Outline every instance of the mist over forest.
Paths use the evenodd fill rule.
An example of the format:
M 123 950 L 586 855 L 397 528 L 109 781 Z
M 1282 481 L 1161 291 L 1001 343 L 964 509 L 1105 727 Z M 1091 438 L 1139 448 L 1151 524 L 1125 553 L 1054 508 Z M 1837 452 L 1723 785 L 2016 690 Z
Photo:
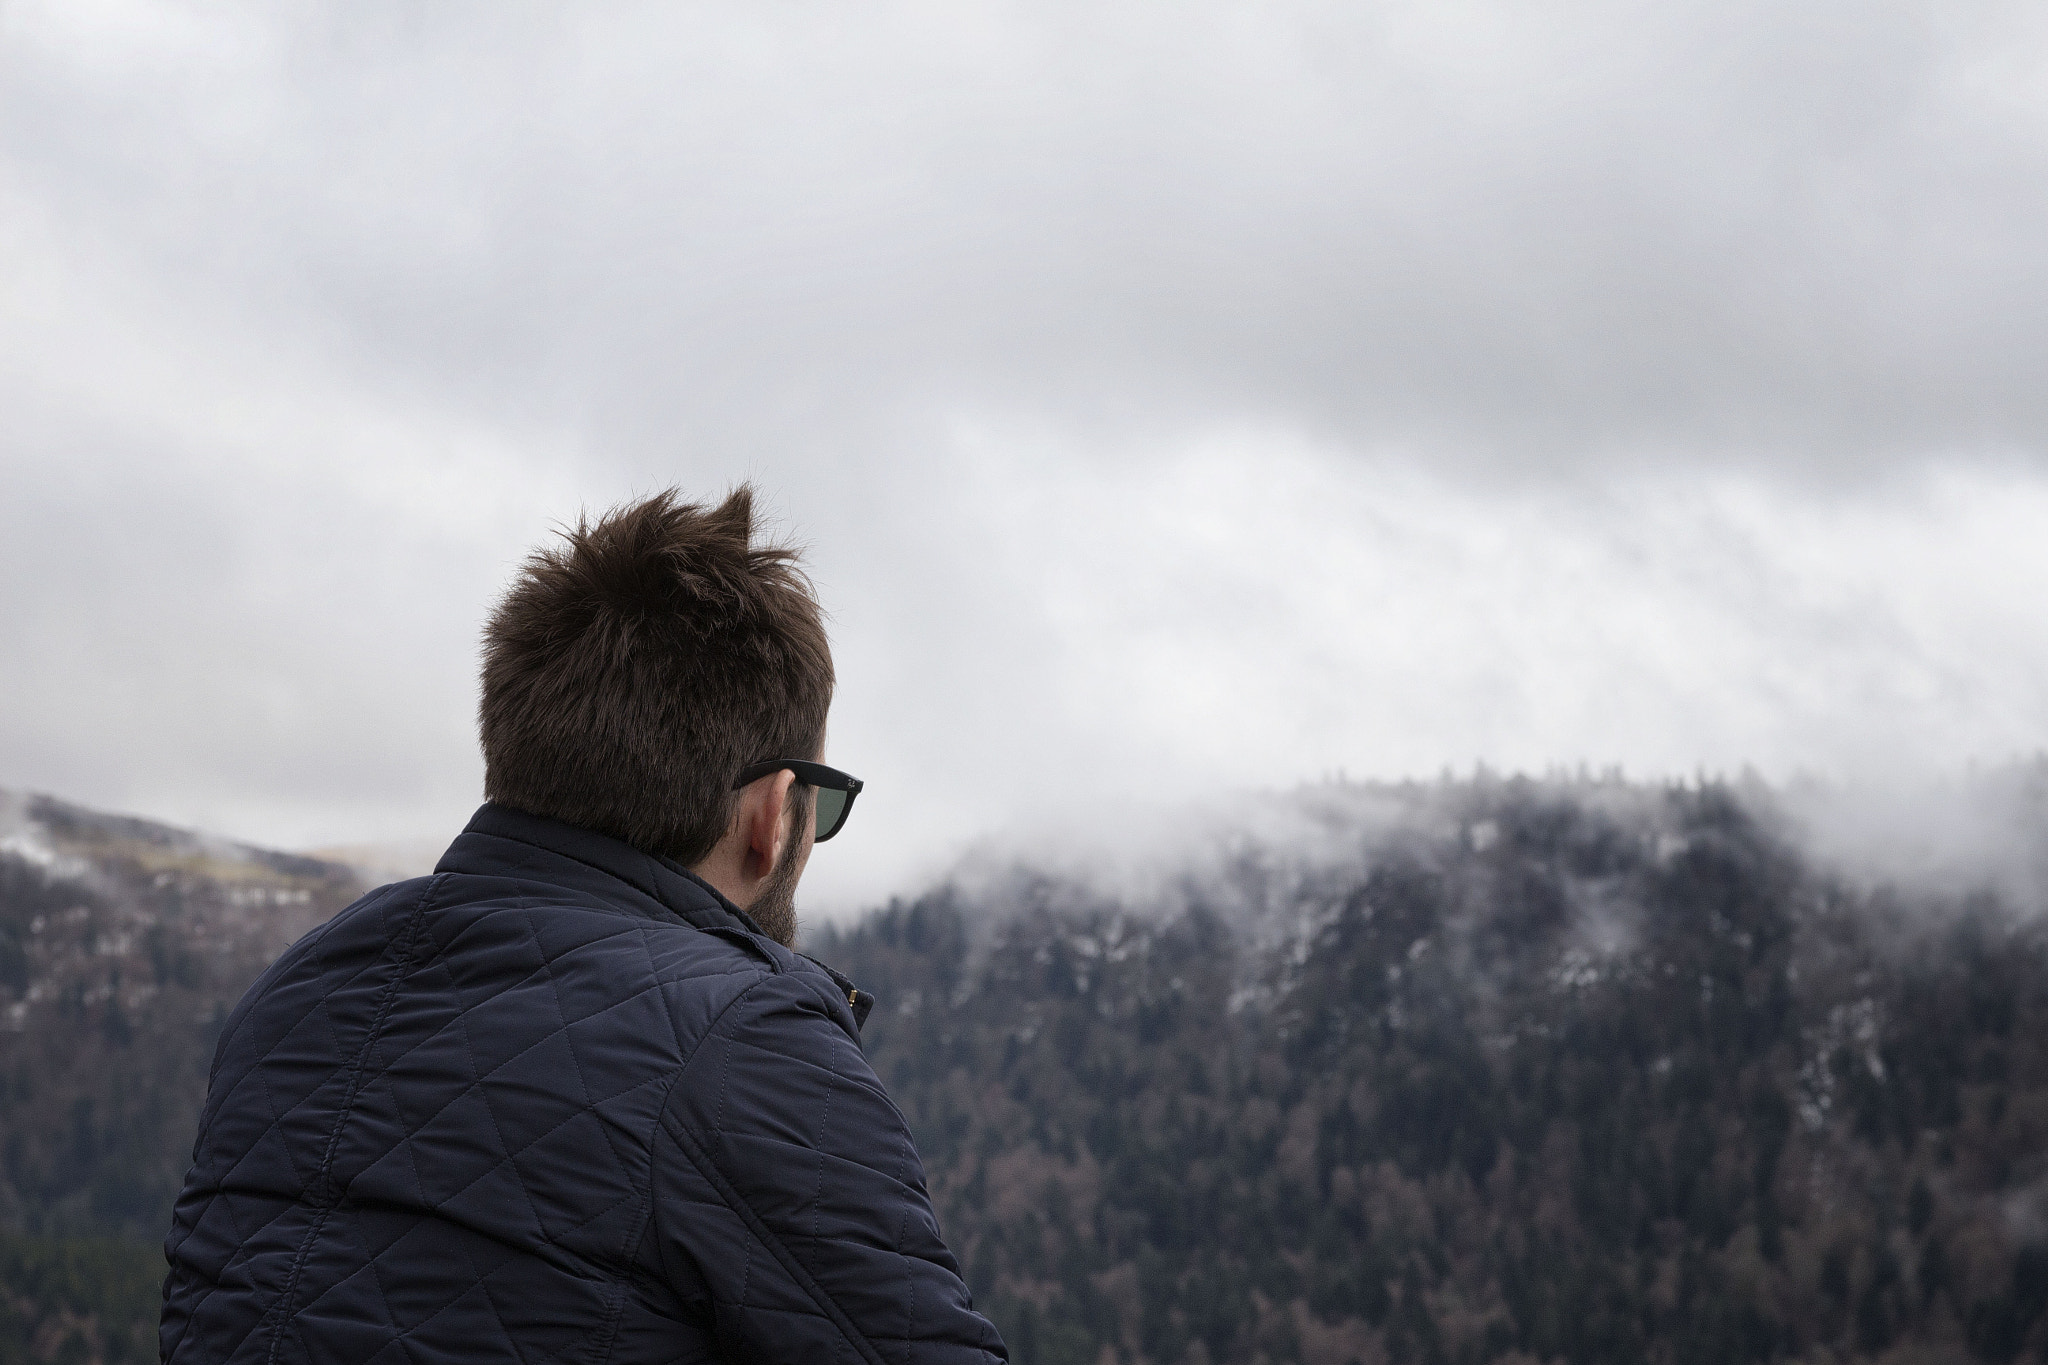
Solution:
M 878 996 L 864 1046 L 917 1135 L 943 1226 L 976 1295 L 1022 1362 L 1539 1362 L 2033 1360 L 2048 1346 L 2048 930 L 2021 836 L 2038 826 L 2048 771 L 2029 765 L 1990 775 L 1973 790 L 2017 842 L 1892 839 L 1892 866 L 1851 865 L 1847 819 L 1762 784 L 1477 777 L 1407 785 L 1324 784 L 1199 812 L 1124 861 L 985 854 L 923 892 L 810 934 L 804 946 Z M 150 1360 L 160 1251 L 220 1022 L 263 963 L 362 889 L 348 870 L 31 797 L 7 798 L 0 826 L 0 1360 Z

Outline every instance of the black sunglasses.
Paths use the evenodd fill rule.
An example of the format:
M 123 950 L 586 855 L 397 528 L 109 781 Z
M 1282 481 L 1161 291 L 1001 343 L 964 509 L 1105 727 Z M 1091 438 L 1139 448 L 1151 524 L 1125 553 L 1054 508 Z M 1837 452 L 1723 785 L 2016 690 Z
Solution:
M 823 842 L 835 836 L 844 824 L 855 798 L 864 787 L 860 780 L 824 764 L 795 760 L 768 760 L 747 767 L 740 772 L 734 784 L 737 790 L 764 776 L 786 769 L 791 771 L 799 781 L 816 789 L 815 816 L 815 842 Z

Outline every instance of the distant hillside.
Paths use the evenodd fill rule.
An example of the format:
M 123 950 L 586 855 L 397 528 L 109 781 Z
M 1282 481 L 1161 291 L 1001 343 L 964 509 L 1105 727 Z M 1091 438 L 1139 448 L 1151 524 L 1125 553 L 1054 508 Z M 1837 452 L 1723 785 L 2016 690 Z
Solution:
M 878 996 L 866 1047 L 918 1135 L 948 1238 L 1021 1362 L 1427 1362 L 2022 1361 L 2048 1352 L 2048 923 L 1953 871 L 1948 891 L 1857 885 L 1824 870 L 1787 837 L 1761 790 L 1483 781 L 1407 787 L 1324 786 L 1250 806 L 1238 822 L 1191 823 L 1184 848 L 1108 869 L 1048 856 L 966 868 L 948 885 L 805 943 Z M 265 961 L 357 893 L 345 870 L 29 797 L 0 804 L 0 1360 L 149 1360 L 161 1235 L 185 1162 L 218 1022 Z
M 1730 791 L 1513 783 L 1309 791 L 1293 802 L 1297 838 L 1249 837 L 1201 851 L 1200 870 L 1131 899 L 1023 867 L 891 908 L 812 945 L 881 999 L 867 1030 L 869 1055 L 918 1134 L 948 1236 L 1020 1361 L 1608 1362 L 2041 1360 L 2048 1325 L 2048 933 L 1986 895 L 1909 899 L 1823 877 Z
M 186 1167 L 217 1029 L 246 986 L 281 949 L 361 893 L 352 873 L 332 864 L 248 847 L 135 819 L 104 815 L 48 798 L 0 793 L 0 1243 L 0 1361 L 25 1358 L 31 1345 L 72 1358 L 154 1359 L 154 1294 L 163 1272 L 158 1246 Z M 133 1323 L 103 1321 L 108 1305 L 126 1302 Z

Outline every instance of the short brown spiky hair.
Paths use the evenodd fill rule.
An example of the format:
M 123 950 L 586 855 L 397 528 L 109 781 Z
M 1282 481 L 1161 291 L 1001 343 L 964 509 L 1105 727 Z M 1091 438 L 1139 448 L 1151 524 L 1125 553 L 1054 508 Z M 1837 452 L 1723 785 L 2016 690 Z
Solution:
M 487 799 L 601 832 L 689 865 L 708 854 L 730 823 L 733 777 L 748 764 L 772 758 L 815 758 L 821 750 L 835 676 L 820 611 L 792 547 L 753 544 L 753 489 L 742 483 L 717 508 L 683 502 L 675 489 L 615 508 L 593 524 L 582 518 L 561 544 L 533 551 L 486 624 L 479 723 Z

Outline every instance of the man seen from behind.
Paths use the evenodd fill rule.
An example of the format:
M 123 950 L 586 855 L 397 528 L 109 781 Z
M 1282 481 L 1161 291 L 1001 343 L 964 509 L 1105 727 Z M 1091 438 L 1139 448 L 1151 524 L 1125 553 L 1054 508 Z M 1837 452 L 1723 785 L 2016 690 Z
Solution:
M 859 1028 L 872 1001 L 839 974 L 796 953 L 795 891 L 814 843 L 839 832 L 861 784 L 821 762 L 834 673 L 819 608 L 790 550 L 753 544 L 751 493 L 743 486 L 715 509 L 662 494 L 618 509 L 531 557 L 486 628 L 480 719 L 488 799 L 430 876 L 378 889 L 290 948 L 227 1019 L 168 1246 L 162 1357 L 179 1365 L 219 1362 L 429 1362 L 996 1361 L 1005 1349 L 971 1302 L 937 1225 L 911 1135 L 860 1051 Z

